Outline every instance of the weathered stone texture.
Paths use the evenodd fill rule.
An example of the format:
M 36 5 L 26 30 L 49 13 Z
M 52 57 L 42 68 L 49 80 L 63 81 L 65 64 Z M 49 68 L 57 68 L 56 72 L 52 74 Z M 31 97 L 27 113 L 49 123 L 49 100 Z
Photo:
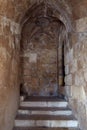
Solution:
M 27 19 L 31 17 L 30 22 L 34 21 L 38 15 L 42 17 L 46 13 L 44 3 L 43 5 L 44 0 L 0 0 L 0 107 L 0 130 L 11 130 L 16 109 L 17 109 L 18 96 L 19 90 L 18 85 L 19 83 L 19 77 L 22 82 L 24 78 L 25 85 L 26 86 L 30 84 L 38 87 L 33 87 L 37 94 L 39 89 L 40 92 L 40 88 L 39 84 L 44 84 L 49 85 L 49 79 L 51 83 L 51 87 L 47 86 L 46 92 L 50 91 L 51 93 L 53 90 L 53 84 L 55 89 L 56 82 L 55 75 L 57 75 L 56 67 L 56 47 L 54 38 L 55 36 L 53 32 L 57 32 L 56 33 L 56 40 L 58 40 L 58 27 L 55 23 L 51 25 L 51 33 L 50 30 L 43 29 L 45 33 L 47 33 L 48 37 L 42 35 L 44 34 L 40 31 L 39 26 L 36 30 L 35 25 L 29 26 L 29 30 L 25 38 L 25 48 L 26 52 L 21 59 L 20 67 L 19 67 L 19 63 L 20 35 L 20 28 L 19 24 L 23 26 Z M 45 0 L 46 4 L 48 8 L 47 14 L 53 18 L 55 17 L 58 22 L 58 20 L 62 21 L 66 28 L 67 32 L 73 30 L 73 32 L 70 32 L 71 36 L 69 36 L 66 42 L 65 47 L 65 51 L 64 55 L 65 59 L 65 82 L 67 86 L 66 89 L 67 94 L 70 98 L 69 99 L 74 112 L 77 116 L 80 122 L 80 124 L 83 130 L 87 130 L 87 107 L 86 103 L 87 89 L 87 31 L 86 33 L 87 27 L 87 0 Z M 63 74 L 61 65 L 62 65 L 61 49 L 59 55 L 59 62 L 61 62 L 59 65 L 59 80 L 61 86 L 63 81 L 62 73 Z M 39 48 L 37 42 L 31 40 L 34 34 L 37 35 L 39 34 L 39 37 L 36 36 L 37 41 L 39 41 Z M 18 77 L 19 73 L 18 72 L 21 67 L 24 77 L 20 76 Z M 37 51 L 32 51 L 26 49 L 28 48 L 33 49 L 35 47 Z M 61 38 L 63 42 L 64 33 L 60 31 L 62 36 Z M 41 51 L 38 57 L 38 47 Z M 26 38 L 31 36 L 31 38 L 27 41 Z M 34 72 L 38 72 L 39 78 L 38 79 L 37 73 Z M 46 43 L 47 39 L 50 41 Z M 54 26 L 56 27 L 54 31 Z M 44 42 L 44 37 L 46 38 Z M 29 43 L 28 45 L 27 47 L 27 42 Z M 42 76 L 43 72 L 45 74 Z M 28 92 L 32 93 L 30 90 Z M 44 50 L 44 53 L 41 52 Z M 34 16 L 32 20 L 32 16 Z M 41 42 L 42 40 L 42 44 L 40 44 Z M 30 8 L 33 7 L 33 11 L 32 8 Z M 42 22 L 43 25 L 43 19 Z M 31 31 L 34 30 L 34 32 Z M 38 71 L 37 70 L 38 67 Z
M 70 72 L 70 69 L 68 63 L 65 67 L 65 73 L 67 76 Z
M 19 69 L 19 56 L 18 58 L 19 52 L 18 53 L 19 48 L 19 45 L 17 45 L 15 40 L 15 36 L 19 35 L 18 26 L 20 26 L 16 23 L 14 23 L 14 27 L 11 20 L 5 17 L 0 16 L 0 25 L 1 29 L 0 38 L 0 107 L 0 116 L 1 114 L 0 121 L 0 129 L 3 130 L 8 129 L 12 129 L 14 121 L 14 119 L 18 105 L 19 89 L 18 85 L 19 83 L 18 73 Z M 18 49 L 15 49 L 16 46 Z M 19 37 L 18 40 L 20 40 Z
M 76 31 L 79 32 L 86 32 L 87 30 L 87 17 L 83 17 L 85 18 L 82 18 L 78 20 L 76 20 Z
M 47 96 L 51 94 L 52 95 L 56 95 L 57 93 L 57 48 L 56 50 L 57 43 L 55 41 L 55 36 L 54 38 L 50 40 L 48 36 L 47 36 L 44 31 L 43 34 L 39 37 L 40 34 L 34 36 L 33 40 L 31 42 L 27 42 L 31 39 L 29 38 L 31 37 L 27 36 L 27 32 L 28 32 L 30 27 L 27 25 L 26 24 L 25 28 L 22 33 L 23 38 L 22 39 L 22 43 L 21 43 L 23 47 L 24 48 L 20 48 L 22 49 L 21 56 L 23 57 L 21 61 L 23 68 L 22 75 L 23 73 L 23 83 L 25 87 L 28 92 L 29 95 L 40 95 Z M 43 30 L 47 32 L 48 30 L 50 31 L 49 34 L 52 35 L 51 28 L 52 27 L 47 27 L 49 28 Z
M 66 76 L 65 79 L 65 84 L 70 86 L 71 84 L 72 86 L 72 75 L 70 74 Z
M 87 129 L 87 122 L 86 124 L 87 119 L 86 106 L 84 104 L 86 103 L 87 97 L 87 78 L 86 74 L 87 70 L 87 33 L 85 32 L 86 30 L 86 18 L 82 18 L 84 19 L 77 20 L 76 23 L 76 31 L 74 35 L 72 32 L 71 37 L 72 39 L 72 36 L 76 35 L 74 40 L 74 36 L 72 40 L 70 40 L 72 43 L 72 48 L 69 48 L 70 46 L 65 50 L 65 70 L 66 74 L 65 78 L 66 88 L 66 92 L 68 96 L 70 101 L 69 101 L 71 106 L 73 109 L 73 111 L 78 119 L 80 123 L 80 127 L 85 130 Z M 72 82 L 70 82 L 71 80 L 70 76 L 71 78 L 72 76 Z

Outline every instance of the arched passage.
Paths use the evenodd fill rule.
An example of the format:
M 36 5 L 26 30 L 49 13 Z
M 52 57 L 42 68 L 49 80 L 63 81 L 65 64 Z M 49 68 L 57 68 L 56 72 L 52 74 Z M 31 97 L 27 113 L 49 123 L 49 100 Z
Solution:
M 52 10 L 49 11 L 49 18 L 46 17 L 47 19 L 45 19 L 46 24 L 48 24 L 48 20 L 51 16 L 51 20 L 52 19 L 60 20 L 65 26 L 67 31 L 72 33 L 70 34 L 68 38 L 70 40 L 70 44 L 68 46 L 68 40 L 64 46 L 65 54 L 64 53 L 66 76 L 66 87 L 68 98 L 72 107 L 80 121 L 81 127 L 87 129 L 87 123 L 84 121 L 87 121 L 87 67 L 87 25 L 86 27 L 87 21 L 87 0 L 81 0 L 83 1 L 77 0 L 5 0 L 1 0 L 0 3 L 0 130 L 5 129 L 3 130 L 11 129 L 13 125 L 13 121 L 16 111 L 18 105 L 19 97 L 19 81 L 20 83 L 19 76 L 19 67 L 20 69 L 22 64 L 19 65 L 20 35 L 21 30 L 20 27 L 22 27 L 29 21 L 34 21 L 38 15 L 39 13 L 42 18 L 45 13 L 44 9 L 47 9 L 44 7 L 46 7 Z M 29 34 L 32 34 L 31 39 L 38 33 L 38 35 L 43 34 L 34 26 L 31 27 L 31 23 L 29 28 L 30 30 Z M 72 32 L 70 31 L 72 31 L 71 23 L 76 26 L 73 26 L 73 30 L 76 32 Z M 60 76 L 60 79 L 64 77 L 61 77 L 61 75 L 62 71 L 59 72 Z M 44 35 L 49 39 L 48 33 L 47 35 Z M 60 68 L 62 68 L 61 66 L 62 62 L 60 62 Z M 39 21 L 35 23 L 39 24 L 38 23 Z M 42 22 L 39 23 L 40 25 Z M 34 32 L 31 31 L 34 30 Z M 33 11 L 34 13 L 31 12 Z M 62 48 L 61 51 L 62 53 Z M 63 69 L 58 69 L 61 70 Z
M 59 15 L 56 17 L 52 7 L 51 7 L 47 4 L 43 2 L 38 5 L 34 5 L 29 9 L 21 23 L 22 27 L 21 40 L 21 59 L 22 67 L 21 71 L 22 75 L 22 82 L 23 86 L 28 93 L 28 95 L 34 95 L 53 96 L 58 96 L 59 91 L 61 91 L 61 86 L 64 86 L 64 66 L 63 68 L 64 62 L 64 52 L 63 45 L 65 38 L 66 40 L 65 34 L 67 33 L 66 28 L 67 25 L 63 25 L 66 24 L 62 22 L 59 16 L 61 15 Z

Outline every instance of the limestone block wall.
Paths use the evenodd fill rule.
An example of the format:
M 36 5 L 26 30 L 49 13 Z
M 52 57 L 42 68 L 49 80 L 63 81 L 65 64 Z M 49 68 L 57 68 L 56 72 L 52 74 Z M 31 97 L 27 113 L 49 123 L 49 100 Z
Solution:
M 82 130 L 86 130 L 87 128 L 87 30 L 87 19 L 86 17 L 78 20 L 76 20 L 76 32 L 69 34 L 70 38 L 70 42 L 65 45 L 65 72 L 66 76 L 65 77 L 66 91 L 69 101 L 70 105 L 72 108 L 74 113 L 78 119 L 80 124 L 79 124 L 82 129 Z
M 29 15 L 27 15 L 33 11 L 31 11 L 26 13 L 31 6 L 32 4 L 37 5 L 43 1 L 45 0 L 0 0 L 0 130 L 11 130 L 12 126 L 13 126 L 13 122 L 17 107 L 19 96 L 19 78 L 18 80 L 19 70 L 19 45 L 20 39 L 19 24 L 15 22 L 19 22 L 23 24 L 27 19 Z M 58 18 L 62 20 L 66 26 L 67 30 L 71 30 L 71 24 L 69 23 L 73 23 L 72 19 L 77 21 L 76 22 L 76 32 L 74 33 L 69 34 L 70 44 L 66 43 L 65 48 L 65 70 L 66 74 L 65 78 L 66 88 L 66 92 L 69 99 L 70 104 L 73 109 L 73 111 L 76 115 L 78 118 L 80 122 L 80 126 L 85 130 L 87 129 L 86 123 L 87 121 L 87 112 L 86 99 L 87 91 L 86 87 L 87 81 L 87 56 L 86 58 L 87 52 L 87 32 L 86 34 L 87 26 L 87 17 L 83 18 L 81 17 L 87 16 L 87 0 L 80 0 L 82 1 L 76 0 L 77 1 L 71 0 L 62 0 L 64 1 L 58 0 L 47 0 L 46 3 L 52 7 L 53 16 Z M 38 9 L 36 5 L 35 7 L 37 10 L 35 14 L 34 13 L 35 18 L 41 10 L 44 12 L 42 7 Z M 53 33 L 51 36 L 54 37 Z M 75 20 L 78 19 L 80 20 Z
M 53 96 L 57 95 L 58 91 L 57 90 L 58 86 L 57 71 L 57 65 L 59 62 L 57 63 L 58 59 L 57 61 L 57 43 L 56 44 L 55 39 L 53 36 L 53 39 L 46 34 L 44 33 L 47 33 L 51 35 L 52 35 L 50 29 L 51 31 L 51 27 L 47 27 L 46 27 L 45 31 L 44 31 L 40 34 L 36 33 L 39 35 L 34 35 L 34 36 L 31 41 L 29 36 L 31 35 L 29 31 L 30 27 L 30 25 L 26 25 L 28 26 L 25 26 L 23 31 L 22 34 L 21 51 L 21 55 L 22 75 L 22 80 L 21 80 L 24 87 L 28 93 L 28 95 L 34 95 L 49 96 L 49 95 Z M 48 33 L 48 28 L 49 28 L 49 32 Z
M 3 15 L 0 15 L 0 130 L 11 130 L 13 126 L 14 120 L 15 114 L 16 116 L 16 111 L 18 106 L 19 98 L 19 60 L 20 38 L 20 33 L 19 24 L 16 23 L 12 20 L 8 18 Z M 0 8 L 0 12 L 1 10 L 3 8 Z
M 19 47 L 20 37 L 20 31 L 18 22 L 20 23 L 26 21 L 26 17 L 23 16 L 25 15 L 27 10 L 34 4 L 41 3 L 42 0 L 41 1 L 35 0 L 0 0 L 0 130 L 11 130 L 13 125 L 14 118 L 16 114 L 17 106 L 18 108 L 19 96 L 19 58 L 19 51 L 20 45 Z M 41 12 L 42 11 L 37 10 L 37 12 Z M 50 1 L 49 1 L 49 2 L 53 3 Z M 40 9 L 43 10 L 43 8 Z M 39 13 L 35 13 L 37 14 Z M 56 3 L 55 4 L 56 6 Z

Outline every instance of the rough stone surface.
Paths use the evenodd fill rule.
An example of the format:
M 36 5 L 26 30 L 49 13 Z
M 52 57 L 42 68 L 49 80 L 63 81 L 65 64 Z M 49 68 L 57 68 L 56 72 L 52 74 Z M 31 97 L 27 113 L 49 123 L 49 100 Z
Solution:
M 17 108 L 18 108 L 19 94 L 19 86 L 18 88 L 19 80 L 18 76 L 19 68 L 19 50 L 19 45 L 17 45 L 15 38 L 15 36 L 19 35 L 18 26 L 20 26 L 16 23 L 5 17 L 1 16 L 0 17 L 0 24 L 1 28 L 0 41 L 0 107 L 1 105 L 0 110 L 0 128 L 1 130 L 10 129 L 8 128 L 12 129 Z M 17 37 L 16 38 L 19 42 L 19 37 Z
M 19 69 L 22 68 L 18 66 L 19 62 L 20 36 L 20 31 L 22 30 L 23 24 L 27 22 L 27 19 L 31 19 L 29 20 L 32 21 L 32 17 L 30 16 L 33 16 L 33 20 L 36 20 L 36 16 L 45 16 L 46 11 L 46 7 L 49 8 L 47 14 L 58 21 L 59 19 L 64 24 L 68 33 L 68 30 L 71 35 L 66 36 L 67 41 L 59 40 L 62 42 L 66 43 L 65 46 L 65 50 L 64 54 L 66 73 L 65 78 L 66 80 L 68 75 L 68 80 L 69 80 L 72 74 L 72 84 L 68 81 L 71 89 L 69 90 L 66 87 L 66 92 L 67 91 L 71 91 L 72 95 L 69 99 L 72 107 L 75 114 L 79 120 L 80 126 L 81 126 L 83 130 L 87 130 L 87 108 L 86 104 L 87 92 L 87 59 L 87 31 L 86 33 L 87 27 L 87 0 L 33 0 L 0 0 L 0 107 L 0 130 L 11 130 L 16 109 L 17 109 L 18 92 L 19 90 L 18 86 L 19 80 L 18 76 L 19 74 Z M 26 61 L 27 60 L 31 62 L 35 62 L 32 64 L 35 64 L 38 58 L 36 55 L 36 52 L 33 52 L 33 56 L 31 53 L 30 60 L 26 55 Z M 35 31 L 35 24 L 32 29 L 32 27 L 30 27 L 30 33 L 34 30 L 31 37 L 36 33 L 37 33 L 37 28 Z M 60 71 L 58 71 L 60 76 L 61 77 L 62 69 L 61 65 L 59 65 Z M 36 78 L 34 78 L 32 83 L 37 84 L 37 82 Z M 61 39 L 63 39 L 64 34 L 61 31 Z M 29 75 L 29 71 L 25 70 L 25 72 L 24 73 Z M 61 81 L 61 78 L 60 79 L 61 87 L 62 85 L 63 76 Z M 33 77 L 36 73 L 35 74 L 33 70 L 30 71 L 33 71 Z M 48 23 L 46 20 L 45 27 Z M 21 29 L 19 28 L 19 24 L 21 25 Z M 52 44 L 56 42 L 48 42 Z M 22 78 L 20 75 L 20 79 L 22 82 Z M 59 56 L 59 59 L 61 59 L 61 56 Z M 34 65 L 34 70 L 36 69 Z M 80 98 L 80 94 L 81 96 L 81 101 Z M 54 36 L 55 35 L 53 35 L 52 40 Z M 26 66 L 28 66 L 29 67 L 27 63 Z M 53 66 L 52 67 L 55 69 Z M 26 80 L 28 79 L 23 79 Z M 58 81 L 59 83 L 59 78 Z M 67 84 L 67 79 L 66 82 Z
M 23 71 L 22 69 L 23 81 L 23 85 L 28 93 L 28 95 L 39 95 L 46 96 L 53 95 L 57 95 L 58 83 L 58 77 L 57 75 L 58 71 L 57 67 L 59 63 L 58 62 L 58 55 L 56 47 L 58 46 L 56 41 L 56 37 L 54 31 L 56 30 L 56 26 L 58 26 L 58 24 L 56 23 L 52 23 L 47 26 L 49 27 L 44 27 L 42 31 L 40 27 L 39 26 L 39 31 L 36 32 L 38 33 L 34 35 L 32 39 L 30 38 L 32 37 L 28 35 L 31 35 L 29 31 L 30 31 L 30 29 L 29 22 L 23 29 L 22 36 L 22 40 L 21 47 L 22 45 L 21 52 L 21 60 Z M 43 21 L 44 26 L 45 25 L 45 21 Z M 31 26 L 34 26 L 32 25 L 36 23 L 32 23 Z M 32 32 L 35 30 L 31 30 Z M 37 26 L 36 29 L 38 29 Z M 52 31 L 53 29 L 53 33 Z M 40 32 L 41 30 L 41 34 Z
M 87 41 L 86 24 L 86 18 L 82 18 L 78 20 L 77 19 L 76 24 L 77 32 L 71 34 L 71 37 L 73 37 L 73 40 L 70 40 L 72 45 L 72 49 L 71 50 L 71 46 L 66 45 L 67 49 L 65 51 L 65 65 L 66 71 L 65 82 L 66 86 L 69 85 L 69 87 L 66 87 L 66 94 L 68 95 L 69 101 L 70 104 L 73 110 L 73 114 L 74 112 L 79 121 L 81 129 L 87 130 L 86 120 L 87 121 L 86 107 L 87 93 L 87 80 L 86 76 L 87 68 Z M 67 67 L 67 66 L 69 66 L 69 72 Z M 71 78 L 72 76 L 72 82 L 70 82 L 71 80 L 70 76 Z M 73 36 L 76 35 L 75 38 L 75 40 Z M 72 89 L 69 89 L 70 88 Z

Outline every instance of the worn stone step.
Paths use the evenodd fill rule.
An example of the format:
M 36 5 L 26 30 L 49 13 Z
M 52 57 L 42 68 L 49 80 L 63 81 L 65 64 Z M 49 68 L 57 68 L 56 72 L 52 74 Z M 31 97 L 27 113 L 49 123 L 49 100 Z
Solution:
M 67 101 L 53 101 L 55 102 L 47 101 L 41 101 L 43 102 L 39 101 L 32 101 L 34 102 L 30 101 L 24 101 L 20 103 L 21 108 L 22 106 L 27 107 L 67 107 L 68 103 Z
M 67 128 L 72 127 L 78 127 L 78 124 L 76 120 L 66 120 L 68 121 L 64 120 L 62 120 L 56 121 L 58 120 L 54 120 L 48 121 L 50 120 L 43 121 L 39 121 L 29 120 L 31 121 L 25 120 L 16 120 L 15 122 L 15 126 L 26 127 L 31 127 L 29 126 L 33 127 L 37 126 L 35 127 L 39 126 L 37 127 L 41 126 L 48 127 L 63 127 Z
M 14 127 L 14 129 L 12 130 L 79 130 L 79 128 L 57 128 L 53 127 L 55 128 L 49 127 L 50 128 L 42 127 Z
M 72 116 L 55 116 L 51 115 L 53 116 L 47 115 L 29 115 L 31 116 L 23 115 L 17 115 L 17 117 L 15 121 L 15 126 L 24 127 L 36 127 L 34 126 L 42 127 L 40 126 L 49 127 L 66 127 L 64 128 L 71 127 L 77 127 L 78 125 L 78 123 L 76 119 Z
M 44 110 L 37 109 L 39 110 L 32 110 L 26 109 L 27 110 L 22 109 L 19 109 L 18 112 L 18 114 L 22 114 L 31 115 L 38 115 L 36 114 L 45 115 L 72 115 L 72 111 L 67 109 L 62 110 L 64 109 L 55 110 L 53 111 L 49 109 L 49 110 L 44 109 L 46 110 L 42 109 Z

